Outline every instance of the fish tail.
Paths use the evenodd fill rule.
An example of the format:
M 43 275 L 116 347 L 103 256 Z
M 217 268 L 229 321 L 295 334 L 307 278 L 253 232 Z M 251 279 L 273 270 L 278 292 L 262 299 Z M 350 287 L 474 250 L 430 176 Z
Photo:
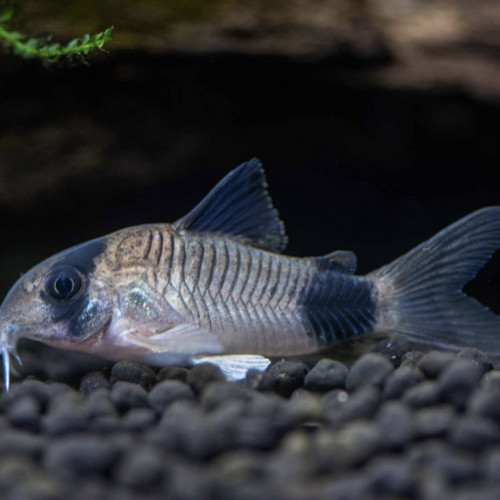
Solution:
M 454 223 L 401 257 L 366 276 L 375 284 L 377 299 L 377 316 L 376 331 L 396 332 L 412 344 L 424 344 L 432 347 L 457 350 L 463 347 L 474 347 L 488 352 L 493 355 L 500 355 L 500 317 L 472 297 L 466 295 L 462 290 L 500 247 L 500 206 L 480 209 Z

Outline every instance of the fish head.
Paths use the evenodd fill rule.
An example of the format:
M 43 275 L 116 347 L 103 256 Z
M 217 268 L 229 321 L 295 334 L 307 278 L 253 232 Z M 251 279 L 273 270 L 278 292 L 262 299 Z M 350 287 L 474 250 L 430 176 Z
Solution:
M 106 244 L 105 239 L 101 238 L 73 247 L 42 262 L 22 276 L 13 286 L 0 307 L 0 350 L 4 365 L 4 381 L 7 389 L 8 383 L 9 354 L 16 356 L 17 341 L 21 338 L 29 338 L 59 348 L 78 351 L 93 352 L 92 346 L 104 335 L 112 317 L 116 302 L 116 295 L 112 286 L 98 271 L 100 261 L 104 256 Z

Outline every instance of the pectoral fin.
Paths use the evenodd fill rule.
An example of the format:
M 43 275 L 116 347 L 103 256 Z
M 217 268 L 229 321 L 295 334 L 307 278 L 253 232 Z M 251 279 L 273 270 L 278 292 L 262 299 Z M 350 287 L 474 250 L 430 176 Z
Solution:
M 269 366 L 270 362 L 268 358 L 258 355 L 221 355 L 217 356 L 198 356 L 193 358 L 192 363 L 193 364 L 211 363 L 219 367 L 228 380 L 234 381 L 244 379 L 248 370 L 252 369 L 260 371 L 264 371 Z
M 193 325 L 185 324 L 180 324 L 170 329 L 146 336 L 131 332 L 127 334 L 127 338 L 130 342 L 143 347 L 149 350 L 153 353 L 183 353 L 192 355 L 198 353 L 218 353 L 222 352 L 222 346 L 217 337 L 211 332 Z

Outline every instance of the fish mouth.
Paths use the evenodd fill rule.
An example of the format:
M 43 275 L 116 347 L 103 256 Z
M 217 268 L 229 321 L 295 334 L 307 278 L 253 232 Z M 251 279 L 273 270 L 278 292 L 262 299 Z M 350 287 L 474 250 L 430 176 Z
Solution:
M 0 353 L 2 357 L 3 370 L 4 374 L 4 386 L 6 393 L 9 389 L 10 383 L 10 356 L 14 357 L 19 364 L 22 364 L 21 360 L 17 352 L 17 342 L 19 335 L 18 335 L 20 327 L 17 325 L 8 325 L 4 330 L 4 331 L 0 338 Z

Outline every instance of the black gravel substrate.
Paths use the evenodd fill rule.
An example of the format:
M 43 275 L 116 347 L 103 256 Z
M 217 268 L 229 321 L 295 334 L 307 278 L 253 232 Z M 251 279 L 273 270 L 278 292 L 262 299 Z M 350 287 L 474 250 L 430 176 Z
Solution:
M 117 362 L 110 371 L 94 372 L 82 377 L 78 389 L 59 382 L 44 382 L 29 378 L 13 384 L 9 393 L 0 395 L 0 498 L 12 500 L 93 499 L 292 499 L 424 499 L 487 500 L 500 499 L 500 370 L 486 354 L 473 349 L 465 349 L 457 354 L 409 351 L 400 357 L 375 351 L 362 356 L 350 367 L 332 359 L 321 359 L 314 365 L 297 361 L 277 361 L 263 374 L 251 371 L 244 382 L 228 383 L 212 365 L 201 365 L 190 369 L 174 367 L 155 369 L 130 361 Z

